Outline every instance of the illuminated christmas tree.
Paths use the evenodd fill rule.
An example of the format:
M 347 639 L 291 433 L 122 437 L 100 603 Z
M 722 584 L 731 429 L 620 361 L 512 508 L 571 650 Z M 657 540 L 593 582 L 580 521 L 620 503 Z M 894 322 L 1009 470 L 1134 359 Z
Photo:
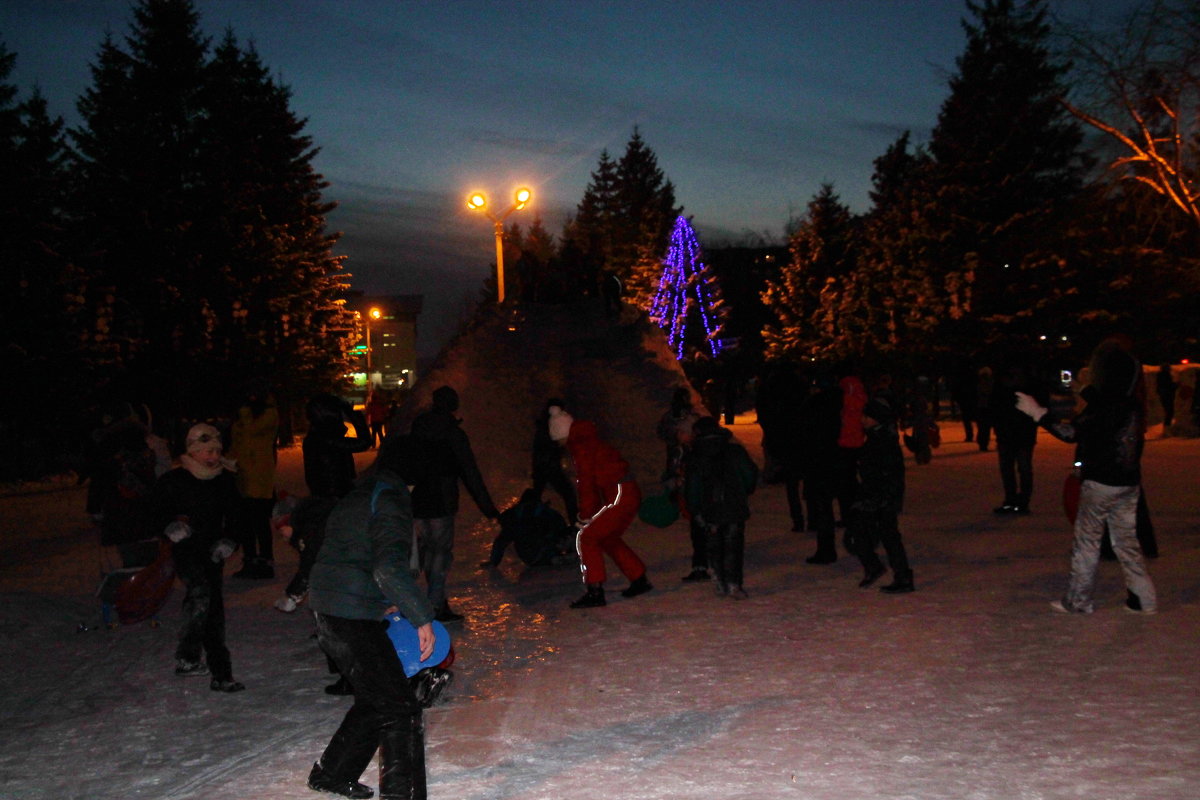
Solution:
M 706 347 L 710 356 L 715 357 L 723 350 L 720 335 L 726 312 L 715 273 L 703 262 L 700 244 L 688 220 L 681 216 L 675 222 L 667 255 L 663 262 L 659 286 L 649 309 L 650 318 L 668 332 L 669 343 L 679 361 Z

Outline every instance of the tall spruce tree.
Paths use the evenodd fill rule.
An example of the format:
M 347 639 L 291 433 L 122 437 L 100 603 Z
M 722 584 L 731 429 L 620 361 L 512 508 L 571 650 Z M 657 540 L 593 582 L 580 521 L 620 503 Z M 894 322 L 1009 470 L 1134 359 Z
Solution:
M 333 207 L 320 198 L 325 184 L 311 166 L 316 151 L 290 107 L 290 92 L 271 78 L 254 49 L 241 49 L 230 32 L 213 51 L 200 29 L 192 0 L 139 0 L 124 48 L 107 38 L 92 69 L 93 83 L 78 104 L 84 124 L 72 133 L 79 151 L 79 212 L 94 272 L 93 297 L 97 310 L 96 339 L 141 397 L 179 414 L 212 414 L 228 398 L 211 387 L 230 387 L 249 377 L 268 377 L 292 395 L 329 387 L 345 370 L 344 352 L 353 328 L 336 295 L 345 286 L 339 258 L 331 254 L 336 235 L 325 232 L 325 214 Z
M 1081 190 L 1086 165 L 1080 128 L 1060 104 L 1066 65 L 1054 61 L 1048 48 L 1049 30 L 1045 0 L 967 0 L 971 19 L 962 22 L 968 40 L 949 84 L 951 92 L 943 104 L 928 147 L 933 158 L 932 185 L 937 187 L 929 212 L 928 226 L 943 237 L 938 247 L 929 254 L 928 271 L 941 276 L 934 284 L 940 295 L 927 298 L 937 313 L 949 322 L 947 334 L 955 330 L 971 339 L 1002 334 L 1026 335 L 1032 332 L 1035 313 L 1063 255 L 1063 233 L 1071 206 Z M 960 320 L 953 320 L 955 308 L 964 312 Z M 952 346 L 951 335 L 942 339 Z
M 775 320 L 764 327 L 763 335 L 768 360 L 808 358 L 838 353 L 840 346 L 843 287 L 846 280 L 852 276 L 857 265 L 856 221 L 849 208 L 842 203 L 831 184 L 823 184 L 792 233 L 789 245 L 791 256 L 789 264 L 781 269 L 777 278 L 768 282 L 760 298 Z
M 563 257 L 586 291 L 596 293 L 601 272 L 611 272 L 621 279 L 637 304 L 647 309 L 657 285 L 661 261 L 666 253 L 671 229 L 683 208 L 675 206 L 674 187 L 657 164 L 657 157 L 635 129 L 622 156 L 615 162 L 605 150 L 573 217 L 567 221 L 563 234 Z

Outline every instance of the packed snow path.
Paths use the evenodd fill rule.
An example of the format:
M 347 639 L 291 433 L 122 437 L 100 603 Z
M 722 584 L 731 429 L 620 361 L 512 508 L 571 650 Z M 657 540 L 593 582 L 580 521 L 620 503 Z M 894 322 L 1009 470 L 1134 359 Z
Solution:
M 1043 436 L 1035 451 L 1036 489 L 1031 516 L 995 518 L 990 511 L 1000 498 L 995 455 L 961 442 L 961 428 L 947 421 L 943 444 L 927 467 L 908 462 L 909 492 L 901 524 L 916 574 L 917 593 L 898 597 L 856 588 L 860 569 L 848 556 L 825 568 L 802 563 L 813 550 L 811 534 L 791 534 L 782 487 L 766 485 L 753 497 L 747 547 L 747 601 L 718 600 L 707 585 L 681 583 L 691 552 L 683 522 L 663 531 L 635 523 L 627 539 L 647 561 L 655 591 L 630 601 L 618 596 L 624 581 L 610 577 L 608 607 L 576 612 L 565 607 L 580 591 L 577 568 L 524 568 L 511 552 L 499 571 L 479 571 L 495 530 L 465 499 L 451 584 L 455 604 L 469 619 L 455 630 L 458 659 L 448 701 L 426 713 L 430 797 L 445 800 L 728 800 L 901 798 L 909 800 L 1107 799 L 1192 800 L 1200 796 L 1200 606 L 1200 522 L 1196 516 L 1200 440 L 1152 439 L 1146 448 L 1146 486 L 1163 556 L 1150 565 L 1160 596 L 1160 614 L 1145 618 L 1121 612 L 1124 588 L 1116 564 L 1102 564 L 1094 616 L 1054 615 L 1047 606 L 1064 588 L 1070 540 L 1058 493 L 1072 451 Z M 245 692 L 226 696 L 171 673 L 180 591 L 176 589 L 161 624 L 101 630 L 92 594 L 104 557 L 83 515 L 83 489 L 0 498 L 0 643 L 6 655 L 0 707 L 0 799 L 310 799 L 304 778 L 351 701 L 321 692 L 329 680 L 305 610 L 287 616 L 270 607 L 296 566 L 292 551 L 277 542 L 278 578 L 264 582 L 227 581 L 230 650 Z M 661 456 L 652 425 L 669 397 L 671 366 L 643 328 L 576 314 L 570 335 L 547 336 L 546 321 L 484 326 L 464 337 L 422 389 L 450 382 L 462 391 L 464 422 L 498 504 L 514 499 L 526 481 L 533 415 L 547 394 L 568 394 L 628 452 L 643 484 L 652 487 Z M 280 487 L 302 491 L 298 448 L 281 451 Z M 732 428 L 758 459 L 758 430 L 750 414 Z

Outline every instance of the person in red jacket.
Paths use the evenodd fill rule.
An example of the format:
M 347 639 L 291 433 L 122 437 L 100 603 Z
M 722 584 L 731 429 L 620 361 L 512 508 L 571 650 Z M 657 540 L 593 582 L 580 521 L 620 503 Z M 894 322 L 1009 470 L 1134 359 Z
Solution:
M 585 420 L 575 421 L 561 406 L 551 406 L 549 410 L 548 426 L 552 440 L 565 443 L 574 463 L 580 516 L 576 524 L 579 529 L 576 539 L 586 593 L 571 604 L 572 609 L 606 606 L 603 584 L 606 576 L 604 555 L 610 556 L 631 583 L 621 594 L 630 599 L 653 588 L 647 579 L 645 564 L 623 540 L 622 535 L 636 516 L 642 499 L 640 489 L 630 473 L 628 464 L 612 446 L 600 439 L 595 424 Z

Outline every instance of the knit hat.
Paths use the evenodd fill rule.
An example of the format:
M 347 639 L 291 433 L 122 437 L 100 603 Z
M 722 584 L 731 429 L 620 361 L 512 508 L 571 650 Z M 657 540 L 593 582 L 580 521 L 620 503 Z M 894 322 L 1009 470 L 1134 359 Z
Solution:
M 548 425 L 550 438 L 554 441 L 559 442 L 567 440 L 573 421 L 573 417 L 569 414 L 560 406 L 552 406 L 548 409 L 549 419 Z
M 219 451 L 224 450 L 220 432 L 212 425 L 205 423 L 199 423 L 190 428 L 186 437 L 186 450 L 189 454 L 193 454 L 214 448 Z

